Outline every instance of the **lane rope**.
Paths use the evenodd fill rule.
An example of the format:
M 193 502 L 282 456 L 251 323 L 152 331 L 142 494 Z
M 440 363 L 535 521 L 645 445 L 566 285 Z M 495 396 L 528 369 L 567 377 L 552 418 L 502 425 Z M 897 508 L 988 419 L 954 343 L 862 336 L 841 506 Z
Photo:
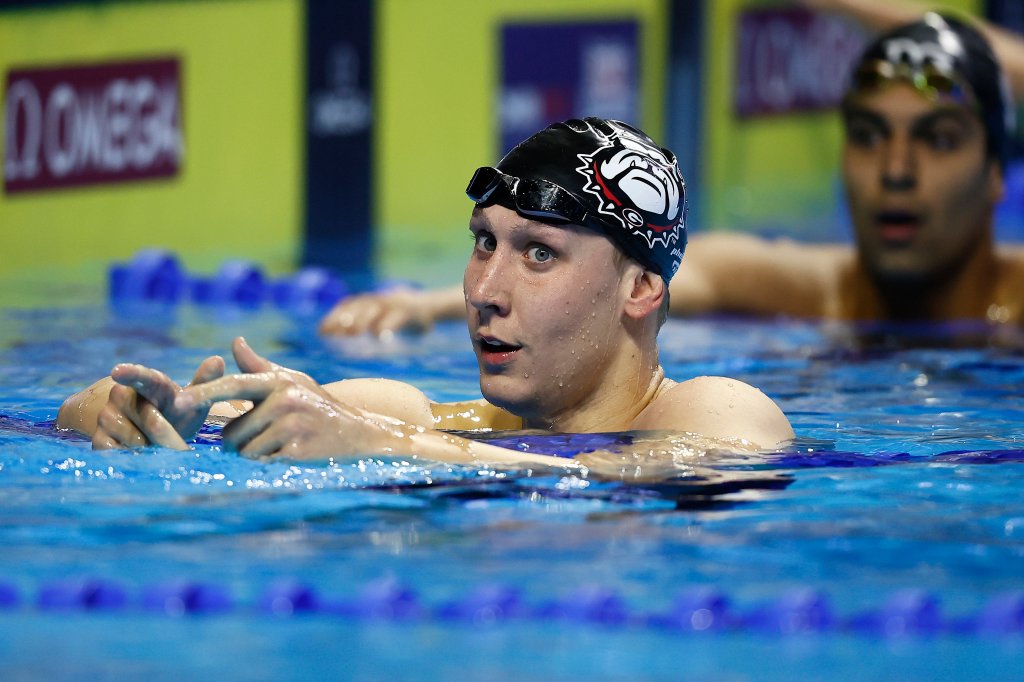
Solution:
M 845 614 L 838 612 L 826 592 L 805 588 L 790 589 L 756 603 L 740 604 L 721 589 L 699 585 L 681 590 L 663 605 L 652 610 L 634 608 L 616 590 L 598 586 L 584 587 L 553 599 L 531 600 L 521 588 L 497 583 L 478 585 L 453 598 L 432 603 L 421 598 L 413 587 L 392 579 L 374 580 L 345 595 L 324 594 L 308 583 L 293 578 L 269 582 L 254 601 L 238 600 L 226 584 L 181 579 L 135 587 L 121 581 L 103 578 L 68 578 L 43 582 L 34 590 L 19 590 L 12 582 L 0 581 L 0 614 L 33 611 L 51 613 L 81 612 L 143 614 L 166 617 L 236 615 L 282 618 L 318 615 L 356 621 L 488 625 L 524 623 L 587 624 L 594 626 L 679 633 L 753 633 L 769 636 L 820 634 L 845 634 L 876 637 L 925 636 L 991 637 L 1024 635 L 1024 589 L 999 593 L 973 612 L 946 616 L 937 593 L 919 588 L 895 591 L 879 603 Z

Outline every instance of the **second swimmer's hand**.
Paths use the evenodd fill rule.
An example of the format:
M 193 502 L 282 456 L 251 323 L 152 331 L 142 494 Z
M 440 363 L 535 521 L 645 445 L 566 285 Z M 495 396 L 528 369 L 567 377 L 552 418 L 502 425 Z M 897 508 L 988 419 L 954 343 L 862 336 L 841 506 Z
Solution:
M 163 372 L 142 365 L 122 363 L 114 367 L 110 376 L 116 383 L 111 387 L 107 401 L 97 416 L 97 423 L 92 442 L 94 449 L 108 449 L 145 446 L 151 444 L 182 450 L 187 448 L 186 442 L 197 433 L 209 410 L 180 410 L 175 407 L 175 398 L 182 389 Z M 225 362 L 218 356 L 211 356 L 201 363 L 191 383 L 198 384 L 223 376 Z
M 321 333 L 331 335 L 354 335 L 371 332 L 379 336 L 385 336 L 401 331 L 427 331 L 437 320 L 464 319 L 466 315 L 466 302 L 461 284 L 448 287 L 428 290 L 396 289 L 388 292 L 351 297 L 342 301 L 324 317 L 320 329 Z
M 366 294 L 348 297 L 339 302 L 321 321 L 319 331 L 325 335 L 358 335 L 369 332 L 377 336 L 404 331 L 421 332 L 429 330 L 435 320 L 424 300 L 430 293 L 408 289 L 399 289 L 388 292 Z
M 183 410 L 209 409 L 216 402 L 232 399 L 252 400 L 256 407 L 224 427 L 222 441 L 226 447 L 252 458 L 286 457 L 292 459 L 323 459 L 331 457 L 379 452 L 385 447 L 399 423 L 339 402 L 307 375 L 275 364 L 258 355 L 240 339 L 236 339 L 234 349 L 236 361 L 244 373 L 189 387 L 182 391 L 176 402 L 177 408 Z

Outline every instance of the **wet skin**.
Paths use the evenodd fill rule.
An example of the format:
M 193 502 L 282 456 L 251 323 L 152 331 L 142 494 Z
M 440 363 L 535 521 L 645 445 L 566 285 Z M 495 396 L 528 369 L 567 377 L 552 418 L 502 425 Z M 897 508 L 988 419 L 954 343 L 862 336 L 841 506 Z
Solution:
M 987 157 L 984 128 L 972 111 L 953 103 L 931 101 L 906 84 L 894 83 L 882 89 L 857 96 L 845 109 L 846 137 L 842 168 L 852 220 L 862 263 L 877 280 L 899 284 L 924 284 L 953 276 L 981 249 L 989 249 L 992 210 L 1002 195 L 1002 173 L 997 163 Z
M 489 402 L 523 417 L 529 427 L 566 429 L 574 415 L 596 407 L 602 413 L 607 402 L 636 401 L 656 379 L 657 362 L 638 375 L 634 358 L 626 392 L 623 388 L 626 361 L 622 354 L 629 347 L 622 311 L 631 286 L 611 241 L 594 231 L 579 226 L 554 226 L 530 220 L 500 205 L 475 210 L 470 225 L 475 244 L 463 277 L 470 334 L 479 365 L 481 392 Z

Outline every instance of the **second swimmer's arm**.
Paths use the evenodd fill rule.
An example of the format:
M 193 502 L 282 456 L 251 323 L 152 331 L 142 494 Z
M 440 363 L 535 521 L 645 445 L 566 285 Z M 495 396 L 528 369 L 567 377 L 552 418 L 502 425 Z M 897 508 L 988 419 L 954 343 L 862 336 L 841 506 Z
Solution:
M 739 232 L 718 231 L 693 238 L 687 248 L 679 270 L 670 283 L 670 314 L 675 315 L 691 315 L 724 312 L 769 316 L 788 315 L 799 317 L 822 317 L 845 247 L 839 246 L 811 246 L 785 239 L 771 240 Z
M 403 331 L 426 331 L 437 321 L 449 319 L 464 319 L 466 312 L 461 284 L 449 287 L 430 290 L 400 289 L 388 292 L 365 294 L 342 299 L 321 321 L 320 333 L 330 335 L 356 335 L 368 332 L 378 335 Z

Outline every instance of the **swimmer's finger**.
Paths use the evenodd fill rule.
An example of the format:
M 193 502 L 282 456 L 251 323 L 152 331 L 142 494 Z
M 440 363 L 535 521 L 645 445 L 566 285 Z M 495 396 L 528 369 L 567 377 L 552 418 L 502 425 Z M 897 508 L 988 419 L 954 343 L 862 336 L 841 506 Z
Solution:
M 339 335 L 359 335 L 371 329 L 374 322 L 382 313 L 382 306 L 376 296 L 359 296 L 347 300 L 337 306 L 330 312 L 321 325 L 321 332 Z
M 152 444 L 179 450 L 187 450 L 188 446 L 177 431 L 168 421 L 164 415 L 150 403 L 140 398 L 144 402 L 138 406 L 139 418 L 137 425 L 148 440 Z
M 192 385 L 204 383 L 219 378 L 224 375 L 225 369 L 225 361 L 220 355 L 215 355 L 204 359 L 197 369 L 191 382 Z
M 129 447 L 138 447 L 151 444 L 182 450 L 187 449 L 187 445 L 162 412 L 154 404 L 138 393 L 124 386 L 118 385 L 111 388 L 109 406 L 114 414 L 114 419 L 100 422 L 107 432 Z M 102 418 L 106 410 L 100 413 Z M 112 407 L 117 407 L 116 413 Z
M 243 337 L 240 336 L 235 338 L 232 344 L 232 349 L 236 363 L 243 373 L 248 373 L 267 372 L 279 368 L 279 366 L 255 352 L 247 343 Z
M 140 395 L 160 407 L 167 407 L 172 403 L 175 395 L 179 389 L 178 385 L 165 374 L 157 370 L 142 365 L 126 363 L 121 363 L 114 367 L 110 376 L 120 385 L 131 388 Z
M 185 442 L 160 410 L 151 402 L 135 391 L 125 386 L 118 384 L 111 388 L 108 403 L 98 416 L 98 424 L 109 434 L 128 447 L 139 447 L 149 444 L 153 444 L 176 449 L 187 449 Z
M 222 433 L 222 441 L 226 447 L 244 452 L 251 442 L 258 439 L 262 434 L 272 431 L 299 436 L 305 432 L 307 423 L 301 413 L 312 406 L 322 404 L 323 397 L 315 394 L 308 388 L 289 383 L 279 385 L 275 391 L 246 414 L 226 425 Z M 259 450 L 259 457 L 273 451 Z
M 242 416 L 226 424 L 222 432 L 222 442 L 225 448 L 242 452 L 250 441 L 258 437 L 263 430 L 267 428 L 270 421 L 267 417 L 267 403 L 263 402 Z
M 122 449 L 124 446 L 108 434 L 101 428 L 97 428 L 92 437 L 92 448 L 95 450 Z
M 250 459 L 265 459 L 284 458 L 292 460 L 327 460 L 331 456 L 316 452 L 316 446 L 305 439 L 302 430 L 297 431 L 290 427 L 287 420 L 277 420 L 271 422 L 267 428 L 260 432 L 241 447 L 236 448 L 239 454 Z
M 319 324 L 318 331 L 321 334 L 345 334 L 354 321 L 354 317 L 349 309 L 353 299 L 346 299 L 335 305 L 324 317 Z
M 408 309 L 393 308 L 384 312 L 374 321 L 373 328 L 374 333 L 379 336 L 405 331 L 423 331 L 427 328 L 423 322 L 410 313 Z
M 108 400 L 97 416 L 97 429 L 102 431 L 117 443 L 116 447 L 140 447 L 147 444 L 146 438 L 135 422 L 139 419 L 136 413 L 136 400 L 140 398 L 133 390 L 116 383 L 110 390 Z
M 364 334 L 372 330 L 374 324 L 382 312 L 381 305 L 375 301 L 364 301 L 357 309 L 352 312 L 352 319 L 346 330 L 346 334 L 355 336 Z
M 265 399 L 279 386 L 285 381 L 277 371 L 249 374 L 240 374 L 227 376 L 205 383 L 187 387 L 178 394 L 174 405 L 177 410 L 185 411 L 197 409 L 209 409 L 214 403 L 227 400 L 240 399 L 259 402 Z
M 242 455 L 251 459 L 269 458 L 279 454 L 282 449 L 290 442 L 284 430 L 272 427 L 259 433 L 237 450 Z

